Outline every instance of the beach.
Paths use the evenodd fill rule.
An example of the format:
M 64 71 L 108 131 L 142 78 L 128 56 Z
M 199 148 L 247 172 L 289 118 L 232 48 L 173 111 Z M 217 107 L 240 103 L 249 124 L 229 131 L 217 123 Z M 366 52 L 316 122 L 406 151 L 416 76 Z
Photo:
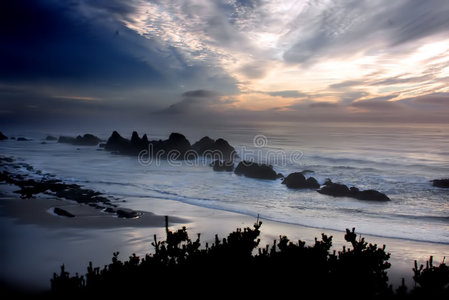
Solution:
M 216 233 L 221 239 L 237 228 L 251 227 L 256 221 L 255 217 L 225 211 L 199 207 L 179 202 L 151 198 L 145 199 L 155 209 L 151 212 L 144 212 L 141 217 L 133 219 L 124 219 L 104 214 L 97 209 L 70 201 L 46 197 L 39 197 L 32 199 L 22 199 L 3 195 L 0 199 L 0 215 L 2 243 L 0 248 L 2 269 L 0 276 L 1 280 L 22 290 L 35 291 L 50 289 L 50 282 L 53 272 L 58 272 L 63 263 L 68 272 L 84 274 L 89 261 L 100 267 L 111 262 L 112 252 L 119 251 L 123 260 L 133 253 L 141 256 L 152 251 L 151 243 L 156 235 L 158 240 L 163 240 L 165 235 L 164 216 L 169 216 L 170 229 L 176 229 L 185 226 L 191 239 L 195 239 L 200 233 L 202 245 L 213 242 Z M 392 253 L 389 261 L 392 265 L 388 272 L 390 281 L 393 286 L 398 286 L 403 278 L 408 286 L 412 286 L 412 270 L 414 259 L 423 264 L 432 254 L 436 263 L 440 263 L 449 252 L 449 245 L 363 235 L 368 243 L 375 243 L 381 246 L 385 244 L 387 252 Z M 261 219 L 262 223 L 260 248 L 271 243 L 281 235 L 285 235 L 292 241 L 302 240 L 311 246 L 316 236 L 319 240 L 322 233 L 333 236 L 333 250 L 341 250 L 343 245 L 350 246 L 344 239 L 344 232 L 307 227 Z M 61 207 L 77 216 L 73 218 L 62 217 L 50 213 L 53 207 Z
M 432 186 L 431 179 L 444 178 L 448 172 L 447 153 L 442 150 L 447 142 L 447 134 L 437 127 L 429 126 L 418 130 L 414 127 L 392 126 L 387 136 L 382 126 L 305 126 L 299 134 L 294 126 L 284 125 L 278 128 L 260 127 L 229 127 L 202 132 L 186 129 L 187 136 L 170 134 L 168 129 L 157 130 L 147 139 L 170 142 L 172 137 L 192 145 L 207 134 L 214 138 L 205 139 L 215 143 L 217 137 L 226 137 L 239 156 L 235 165 L 245 160 L 269 163 L 276 179 L 260 179 L 225 171 L 215 171 L 208 159 L 202 156 L 192 160 L 139 160 L 135 152 L 121 155 L 96 145 L 76 145 L 47 139 L 47 133 L 39 131 L 23 133 L 17 131 L 15 136 L 27 136 L 27 142 L 9 139 L 2 142 L 0 197 L 0 264 L 0 283 L 31 291 L 49 290 L 53 273 L 58 273 L 62 264 L 71 275 L 86 273 L 89 261 L 100 268 L 110 263 L 113 253 L 118 251 L 123 261 L 134 253 L 142 257 L 153 250 L 152 242 L 165 240 L 165 215 L 172 230 L 185 226 L 192 241 L 200 234 L 202 247 L 214 243 L 216 233 L 222 239 L 237 228 L 251 227 L 259 218 L 262 222 L 259 247 L 263 248 L 285 235 L 293 242 L 300 240 L 311 246 L 322 233 L 333 237 L 333 250 L 340 251 L 351 244 L 344 240 L 345 230 L 355 228 L 356 233 L 390 253 L 389 283 L 397 287 L 403 277 L 410 288 L 414 285 L 412 268 L 415 260 L 424 265 L 431 255 L 436 266 L 449 256 L 449 243 L 446 189 Z M 327 179 L 362 190 L 376 190 L 387 195 L 390 201 L 370 201 L 322 194 L 311 188 L 299 189 L 287 187 L 277 175 L 281 173 L 286 176 L 294 172 L 302 172 L 309 179 L 313 177 L 320 186 L 325 186 Z M 107 141 L 111 131 L 98 131 L 99 140 Z M 140 134 L 133 132 L 131 139 L 141 143 Z M 131 140 L 118 138 L 126 144 Z

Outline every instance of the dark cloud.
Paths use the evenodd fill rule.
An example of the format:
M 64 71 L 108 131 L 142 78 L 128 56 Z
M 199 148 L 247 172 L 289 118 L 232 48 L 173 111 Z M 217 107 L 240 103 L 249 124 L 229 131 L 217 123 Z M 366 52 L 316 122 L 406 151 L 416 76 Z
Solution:
M 400 76 L 389 78 L 371 83 L 369 84 L 374 85 L 391 85 L 402 84 L 419 83 L 423 83 L 425 82 L 433 79 L 433 75 L 425 75 L 421 76 L 417 76 L 407 77 L 404 78 Z
M 207 98 L 216 97 L 218 94 L 216 92 L 207 90 L 194 90 L 192 91 L 188 91 L 183 93 L 182 95 L 183 97 L 196 98 Z
M 325 108 L 338 108 L 342 106 L 341 104 L 333 102 L 328 102 L 322 101 L 320 102 L 314 102 L 309 104 L 308 107 L 313 108 L 318 108 L 316 109 Z
M 363 81 L 355 80 L 348 80 L 342 82 L 330 85 L 329 88 L 334 89 L 338 89 L 355 87 L 359 86 L 365 83 Z
M 420 106 L 433 105 L 444 106 L 449 107 L 449 93 L 435 93 L 431 94 L 417 97 L 411 98 L 404 100 L 404 102 L 410 102 L 414 104 L 419 104 Z
M 300 92 L 296 90 L 286 90 L 282 91 L 278 91 L 268 92 L 266 94 L 273 96 L 277 96 L 285 98 L 298 98 L 307 97 L 307 94 Z
M 378 97 L 366 100 L 356 101 L 349 105 L 356 108 L 365 109 L 371 111 L 379 111 L 388 112 L 394 110 L 402 110 L 404 109 L 404 105 L 400 102 L 396 101 L 387 101 L 389 100 L 395 97 L 396 96 L 387 96 L 383 97 Z

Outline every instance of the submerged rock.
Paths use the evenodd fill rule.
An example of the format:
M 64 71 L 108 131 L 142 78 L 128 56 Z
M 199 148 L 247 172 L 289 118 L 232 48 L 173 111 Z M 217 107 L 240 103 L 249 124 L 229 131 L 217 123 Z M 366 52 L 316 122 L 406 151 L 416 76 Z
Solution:
M 445 178 L 447 179 L 438 179 L 432 180 L 433 186 L 443 188 L 449 188 L 449 178 Z
M 303 189 L 301 188 L 309 189 L 317 189 L 321 186 L 320 185 L 314 177 L 311 177 L 306 179 L 302 172 L 296 172 L 288 175 L 282 182 L 282 184 L 284 184 L 289 188 Z
M 120 218 L 135 218 L 139 216 L 140 214 L 137 212 L 132 210 L 124 209 L 118 209 L 116 212 L 117 216 Z
M 76 216 L 67 211 L 58 207 L 55 207 L 53 210 L 54 213 L 60 216 L 61 216 L 72 218 Z
M 316 191 L 322 194 L 329 195 L 335 197 L 349 197 L 354 198 L 359 200 L 374 201 L 390 201 L 390 198 L 384 194 L 378 191 L 374 190 L 365 190 L 361 191 L 355 187 L 347 188 L 349 187 L 343 184 L 335 183 L 328 179 L 322 188 Z
M 274 171 L 272 165 L 262 164 L 246 161 L 241 161 L 236 168 L 234 172 L 235 174 L 239 175 L 243 175 L 247 177 L 261 179 L 269 179 L 273 180 L 278 178 L 278 174 Z
M 16 141 L 29 141 L 31 140 L 24 137 L 20 137 L 16 139 L 18 140 Z

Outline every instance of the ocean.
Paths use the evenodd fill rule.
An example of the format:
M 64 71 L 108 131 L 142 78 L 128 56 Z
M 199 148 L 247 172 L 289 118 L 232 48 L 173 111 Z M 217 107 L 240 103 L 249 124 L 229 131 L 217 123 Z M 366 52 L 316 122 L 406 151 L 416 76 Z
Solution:
M 103 193 L 121 207 L 172 215 L 170 206 L 162 205 L 175 201 L 189 204 L 189 208 L 202 207 L 238 213 L 284 223 L 340 231 L 355 227 L 359 234 L 433 243 L 449 247 L 449 190 L 432 186 L 431 179 L 449 178 L 449 125 L 433 124 L 368 124 L 342 123 L 328 124 L 272 123 L 193 128 L 160 127 L 119 128 L 83 131 L 35 130 L 22 131 L 12 129 L 4 132 L 7 136 L 25 137 L 31 141 L 4 140 L 0 142 L 0 153 L 33 166 L 37 170 L 69 183 L 74 183 Z M 33 224 L 24 224 L 3 216 L 0 220 L 0 266 L 0 281 L 34 290 L 49 289 L 51 276 L 64 263 L 68 271 L 83 274 L 89 260 L 100 266 L 109 263 L 113 251 L 120 250 L 122 259 L 133 253 L 149 253 L 154 232 L 163 235 L 163 229 L 145 228 L 113 228 L 109 229 L 47 228 Z M 386 194 L 392 200 L 387 202 L 375 202 L 346 198 L 336 198 L 318 193 L 314 190 L 290 190 L 278 180 L 265 180 L 243 177 L 230 172 L 216 172 L 209 166 L 210 160 L 201 158 L 193 161 L 146 160 L 109 153 L 96 146 L 77 146 L 44 140 L 47 135 L 77 135 L 89 132 L 107 140 L 114 129 L 129 139 L 133 130 L 148 134 L 149 139 L 166 139 L 171 132 L 181 132 L 193 143 L 206 135 L 216 139 L 222 137 L 235 147 L 241 159 L 271 164 L 276 171 L 283 174 L 308 170 L 306 177 L 313 176 L 322 184 L 328 179 L 361 189 L 374 189 Z M 404 276 L 411 276 L 412 259 L 409 254 L 402 264 L 408 271 Z M 422 253 L 421 258 L 427 257 L 428 253 Z M 12 190 L 0 191 L 7 194 Z M 24 166 L 20 171 L 27 172 Z
M 385 237 L 449 244 L 449 190 L 432 186 L 430 180 L 449 177 L 449 125 L 433 124 L 390 124 L 336 123 L 330 124 L 266 123 L 201 129 L 195 128 L 136 128 L 140 135 L 147 132 L 149 139 L 166 139 L 172 130 L 183 133 L 192 143 L 207 135 L 214 139 L 222 137 L 235 147 L 241 159 L 250 160 L 271 164 L 276 171 L 286 175 L 292 172 L 307 170 L 306 177 L 313 176 L 322 184 L 328 178 L 333 181 L 362 189 L 374 189 L 389 195 L 391 202 L 373 202 L 347 198 L 336 198 L 318 193 L 314 190 L 290 190 L 278 180 L 264 180 L 248 178 L 229 172 L 214 172 L 209 165 L 210 160 L 180 161 L 160 160 L 142 161 L 135 157 L 116 155 L 100 150 L 95 146 L 76 146 L 49 141 L 41 144 L 47 135 L 59 136 L 59 132 L 13 132 L 14 136 L 28 138 L 32 141 L 5 140 L 0 143 L 0 152 L 4 155 L 13 156 L 45 173 L 53 174 L 57 178 L 99 191 L 114 198 L 122 206 L 141 210 L 154 211 L 145 200 L 150 197 L 178 201 L 194 205 L 244 214 L 280 222 L 341 231 L 355 226 L 359 233 Z M 112 131 L 92 129 L 91 133 L 107 140 Z M 122 136 L 130 138 L 131 131 L 117 129 Z M 86 132 L 72 132 L 73 137 Z

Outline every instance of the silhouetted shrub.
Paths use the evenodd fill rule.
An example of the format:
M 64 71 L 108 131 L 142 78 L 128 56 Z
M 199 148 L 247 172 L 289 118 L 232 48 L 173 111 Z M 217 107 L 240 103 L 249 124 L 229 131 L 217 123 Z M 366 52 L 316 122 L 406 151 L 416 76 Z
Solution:
M 160 241 L 154 236 L 153 253 L 141 258 L 134 254 L 126 261 L 122 262 L 118 257 L 118 252 L 113 253 L 112 263 L 101 269 L 93 266 L 90 262 L 85 276 L 70 276 L 62 266 L 59 276 L 55 273 L 51 281 L 52 295 L 91 296 L 135 296 L 147 293 L 172 297 L 260 297 L 275 294 L 278 298 L 294 295 L 301 297 L 311 296 L 315 298 L 342 297 L 346 299 L 358 299 L 419 297 L 426 295 L 442 296 L 447 294 L 449 270 L 443 262 L 438 268 L 432 265 L 432 258 L 425 268 L 415 266 L 415 280 L 418 286 L 408 295 L 405 286 L 400 287 L 395 294 L 389 285 L 386 270 L 391 266 L 388 262 L 390 254 L 385 252 L 385 245 L 381 249 L 374 244 L 368 244 L 363 237 L 358 239 L 354 229 L 346 231 L 345 238 L 352 246 L 343 247 L 342 251 L 330 251 L 332 246 L 332 236 L 323 235 L 311 246 L 300 240 L 295 243 L 290 241 L 286 236 L 282 236 L 271 245 L 255 250 L 259 245 L 260 228 L 262 223 L 258 219 L 252 228 L 238 229 L 221 240 L 217 235 L 213 244 L 201 248 L 200 235 L 192 242 L 185 227 L 173 232 L 168 229 L 168 221 L 166 218 L 166 240 Z

